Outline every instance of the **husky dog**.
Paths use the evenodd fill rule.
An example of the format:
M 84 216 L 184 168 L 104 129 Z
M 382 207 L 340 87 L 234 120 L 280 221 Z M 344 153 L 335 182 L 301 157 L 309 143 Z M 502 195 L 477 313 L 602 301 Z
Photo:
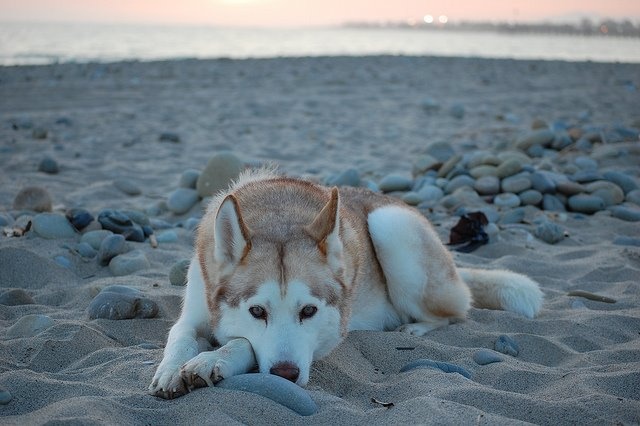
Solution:
M 451 256 L 425 217 L 396 199 L 357 188 L 328 188 L 305 181 L 278 176 L 270 170 L 243 173 L 235 184 L 212 200 L 198 230 L 195 254 L 190 264 L 181 317 L 170 330 L 163 358 L 149 388 L 152 394 L 165 398 L 177 397 L 196 387 L 214 384 L 223 378 L 252 371 L 257 365 L 260 372 L 276 374 L 303 386 L 309 381 L 311 362 L 330 353 L 351 330 L 396 330 L 420 336 L 445 325 L 452 319 L 464 318 L 470 307 L 508 310 L 532 319 L 542 306 L 543 296 L 537 283 L 522 275 L 507 271 L 456 268 Z M 198 337 L 212 337 L 222 346 L 215 351 L 199 350 Z

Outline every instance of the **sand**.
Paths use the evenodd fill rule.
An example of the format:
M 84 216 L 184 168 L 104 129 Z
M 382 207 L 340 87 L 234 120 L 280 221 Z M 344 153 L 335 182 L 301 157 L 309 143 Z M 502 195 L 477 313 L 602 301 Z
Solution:
M 546 294 L 541 314 L 532 321 L 507 312 L 472 309 L 467 319 L 419 338 L 396 332 L 353 332 L 331 355 L 313 365 L 308 391 L 320 408 L 315 416 L 305 417 L 258 395 L 214 388 L 202 389 L 168 402 L 146 394 L 160 357 L 168 330 L 177 317 L 183 288 L 168 283 L 169 267 L 192 254 L 193 232 L 177 227 L 178 241 L 153 248 L 147 243 L 132 243 L 148 257 L 151 267 L 120 278 L 95 262 L 69 254 L 77 239 L 44 239 L 30 233 L 23 237 L 0 237 L 0 296 L 11 289 L 23 289 L 35 303 L 0 307 L 0 390 L 9 391 L 11 400 L 0 408 L 1 424 L 394 424 L 632 424 L 640 422 L 640 248 L 612 243 L 618 236 L 640 237 L 640 225 L 601 214 L 590 216 L 566 214 L 561 221 L 570 236 L 554 246 L 537 239 L 520 227 L 504 227 L 496 240 L 469 254 L 455 254 L 458 265 L 511 269 L 537 279 Z M 151 63 L 81 64 L 0 68 L 0 212 L 11 212 L 14 197 L 24 186 L 37 185 L 51 193 L 55 212 L 79 206 L 97 214 L 102 208 L 144 209 L 167 199 L 184 169 L 202 169 L 213 154 L 230 149 L 250 166 L 275 162 L 284 173 L 321 180 L 352 167 L 373 182 L 392 172 L 410 177 L 413 160 L 432 142 L 449 142 L 458 152 L 494 148 L 511 141 L 534 120 L 588 120 L 595 124 L 631 126 L 639 117 L 639 65 L 436 58 L 373 57 L 251 60 L 177 61 Z M 90 320 L 86 309 L 99 290 L 113 283 L 137 288 L 160 305 L 156 319 Z M 509 335 L 521 345 L 518 356 L 502 355 L 502 362 L 478 366 L 471 357 L 480 349 L 491 349 L 500 335 Z M 473 373 L 471 379 L 430 369 L 399 373 L 401 366 L 421 357 L 458 364 Z M 16 337 L 9 331 L 22 317 L 36 314 L 49 316 L 54 324 L 30 337 Z M 608 167 L 639 170 L 638 141 L 629 145 L 630 156 L 603 160 Z M 605 303 L 566 295 L 578 289 L 613 298 L 617 303 Z M 443 241 L 457 218 L 440 215 L 433 219 Z M 48 154 L 61 168 L 57 175 L 38 172 L 39 161 Z M 140 195 L 130 196 L 113 186 L 116 179 L 124 179 L 142 189 Z M 200 204 L 185 215 L 161 214 L 171 224 L 202 213 Z M 181 142 L 159 142 L 162 132 L 176 132 Z M 464 107 L 464 119 L 448 112 L 455 104 Z M 48 131 L 45 140 L 32 137 L 38 127 Z M 72 260 L 66 268 L 53 260 L 62 255 Z M 389 409 L 371 401 L 393 402 Z

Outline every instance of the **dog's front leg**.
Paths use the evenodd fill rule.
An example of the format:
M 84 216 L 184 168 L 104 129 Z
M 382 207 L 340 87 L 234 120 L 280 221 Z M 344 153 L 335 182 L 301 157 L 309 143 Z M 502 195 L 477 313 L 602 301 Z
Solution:
M 228 378 L 235 375 L 246 373 L 254 369 L 256 365 L 256 361 L 252 346 L 249 341 L 243 338 L 237 338 L 230 341 L 226 344 L 218 349 L 213 351 L 202 352 L 184 364 L 181 369 L 181 375 L 183 380 L 190 389 L 207 386 L 214 386 L 214 384 L 224 378 Z

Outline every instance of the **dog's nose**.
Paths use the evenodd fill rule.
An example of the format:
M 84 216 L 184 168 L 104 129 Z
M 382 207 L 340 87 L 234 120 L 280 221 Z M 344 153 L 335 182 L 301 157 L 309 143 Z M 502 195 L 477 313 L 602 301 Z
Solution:
M 289 362 L 280 362 L 275 365 L 270 369 L 270 373 L 276 375 L 280 376 L 295 383 L 299 375 L 299 368 L 293 364 Z

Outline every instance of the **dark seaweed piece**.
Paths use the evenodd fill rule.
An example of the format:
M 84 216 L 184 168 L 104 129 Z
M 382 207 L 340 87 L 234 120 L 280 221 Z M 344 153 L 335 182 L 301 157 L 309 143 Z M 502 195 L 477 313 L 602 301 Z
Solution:
M 479 247 L 489 242 L 488 234 L 484 231 L 484 227 L 489 223 L 483 212 L 472 212 L 463 215 L 455 226 L 451 229 L 449 245 L 466 244 L 456 248 L 454 250 L 466 253 L 472 252 Z

